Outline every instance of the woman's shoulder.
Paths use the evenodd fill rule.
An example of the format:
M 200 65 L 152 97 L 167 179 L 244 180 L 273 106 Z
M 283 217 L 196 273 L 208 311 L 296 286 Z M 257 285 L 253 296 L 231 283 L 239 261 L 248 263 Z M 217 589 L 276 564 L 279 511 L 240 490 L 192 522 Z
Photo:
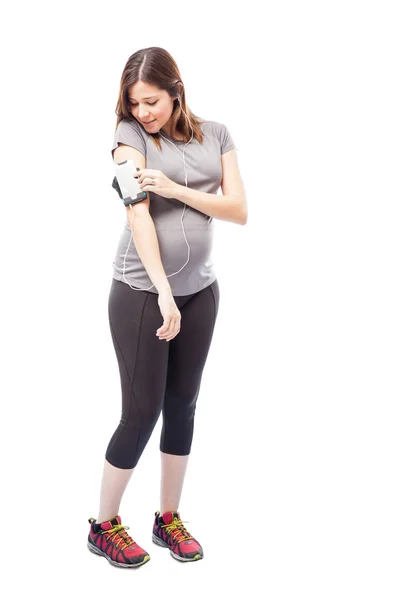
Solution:
M 219 124 L 217 121 L 209 119 L 199 119 L 201 126 L 210 129 L 215 127 L 219 125 Z
M 144 139 L 148 139 L 149 135 L 141 124 L 135 119 L 129 119 L 123 118 L 120 122 L 118 126 L 118 128 L 123 129 L 130 129 L 135 131 L 141 135 Z
M 225 131 L 226 125 L 223 123 L 215 120 L 203 119 L 201 121 L 201 127 L 203 132 L 205 136 L 210 136 L 219 139 L 221 138 L 221 134 Z

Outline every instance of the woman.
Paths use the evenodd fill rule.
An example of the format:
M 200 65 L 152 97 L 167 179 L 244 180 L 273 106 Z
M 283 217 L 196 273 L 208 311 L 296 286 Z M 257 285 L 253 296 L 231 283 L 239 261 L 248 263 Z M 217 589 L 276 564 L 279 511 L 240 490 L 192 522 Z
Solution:
M 120 372 L 122 395 L 122 417 L 106 449 L 98 519 L 90 518 L 89 550 L 105 557 L 116 567 L 138 567 L 151 558 L 127 533 L 118 513 L 123 493 L 162 411 L 163 423 L 160 444 L 162 467 L 160 509 L 154 516 L 152 541 L 170 549 L 171 556 L 182 561 L 193 561 L 203 558 L 202 546 L 183 526 L 178 508 L 193 437 L 194 417 L 202 374 L 211 343 L 219 305 L 219 288 L 211 257 L 214 217 L 244 225 L 247 217 L 245 193 L 239 171 L 234 143 L 225 124 L 198 119 L 186 105 L 185 91 L 177 65 L 169 53 L 162 48 L 150 47 L 137 52 L 129 58 L 123 72 L 116 112 L 118 117 L 112 150 L 113 161 L 134 160 L 141 190 L 148 192 L 146 199 L 126 207 L 127 219 L 117 250 L 109 299 L 109 322 Z M 216 195 L 220 186 L 224 196 Z

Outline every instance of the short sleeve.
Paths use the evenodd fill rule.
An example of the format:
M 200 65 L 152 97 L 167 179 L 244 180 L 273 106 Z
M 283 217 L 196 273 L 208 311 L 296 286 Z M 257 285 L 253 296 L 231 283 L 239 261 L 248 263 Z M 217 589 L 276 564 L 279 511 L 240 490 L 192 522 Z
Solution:
M 220 130 L 221 155 L 234 148 L 235 148 L 235 144 L 233 139 L 226 125 L 222 124 L 221 123 Z
M 146 157 L 147 156 L 146 145 L 146 139 L 140 125 L 135 121 L 130 121 L 122 120 L 118 125 L 116 130 L 115 130 L 111 153 L 113 158 L 112 153 L 119 143 L 131 146 L 138 150 L 140 152 Z

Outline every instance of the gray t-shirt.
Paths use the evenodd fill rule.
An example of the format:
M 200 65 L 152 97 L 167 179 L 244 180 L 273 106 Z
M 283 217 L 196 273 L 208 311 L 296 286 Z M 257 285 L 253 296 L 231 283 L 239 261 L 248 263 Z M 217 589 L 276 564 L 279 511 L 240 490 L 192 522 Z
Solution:
M 189 263 L 187 262 L 189 250 L 184 237 L 181 219 L 185 204 L 174 198 L 166 198 L 150 191 L 150 214 L 154 222 L 159 244 L 161 260 L 167 276 L 180 271 L 168 278 L 173 296 L 188 295 L 199 291 L 211 284 L 216 278 L 212 257 L 213 231 L 213 218 L 187 205 L 183 219 L 183 225 L 187 241 L 190 247 Z M 225 125 L 214 121 L 207 121 L 199 126 L 204 134 L 203 145 L 194 138 L 185 148 L 185 142 L 177 141 L 162 131 L 160 133 L 170 141 L 160 138 L 162 150 L 158 149 L 148 133 L 137 120 L 123 120 L 119 123 L 114 135 L 112 151 L 121 143 L 134 147 L 146 157 L 146 168 L 161 170 L 169 179 L 185 187 L 184 166 L 182 154 L 184 147 L 187 173 L 187 187 L 216 195 L 222 182 L 221 155 L 235 147 L 234 141 Z M 146 289 L 150 292 L 158 294 L 157 288 L 153 285 L 136 250 L 132 233 L 128 221 L 126 221 L 117 249 L 113 266 L 113 279 L 126 282 L 136 289 Z M 125 268 L 124 272 L 124 257 L 126 253 Z M 180 270 L 187 261 L 186 267 Z

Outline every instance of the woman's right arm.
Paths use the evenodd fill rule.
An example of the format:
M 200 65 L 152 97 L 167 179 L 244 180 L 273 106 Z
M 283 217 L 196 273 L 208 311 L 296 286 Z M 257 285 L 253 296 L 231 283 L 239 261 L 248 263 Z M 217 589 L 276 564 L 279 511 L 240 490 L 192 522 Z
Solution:
M 135 247 L 149 277 L 157 290 L 159 294 L 166 292 L 172 293 L 169 282 L 162 264 L 158 240 L 154 223 L 149 211 L 150 201 L 148 193 L 146 200 L 140 202 L 126 207 L 127 216 L 133 236 Z M 113 153 L 114 162 L 120 163 L 125 160 L 133 160 L 135 166 L 141 169 L 146 169 L 146 158 L 137 150 L 130 146 L 119 144 Z

